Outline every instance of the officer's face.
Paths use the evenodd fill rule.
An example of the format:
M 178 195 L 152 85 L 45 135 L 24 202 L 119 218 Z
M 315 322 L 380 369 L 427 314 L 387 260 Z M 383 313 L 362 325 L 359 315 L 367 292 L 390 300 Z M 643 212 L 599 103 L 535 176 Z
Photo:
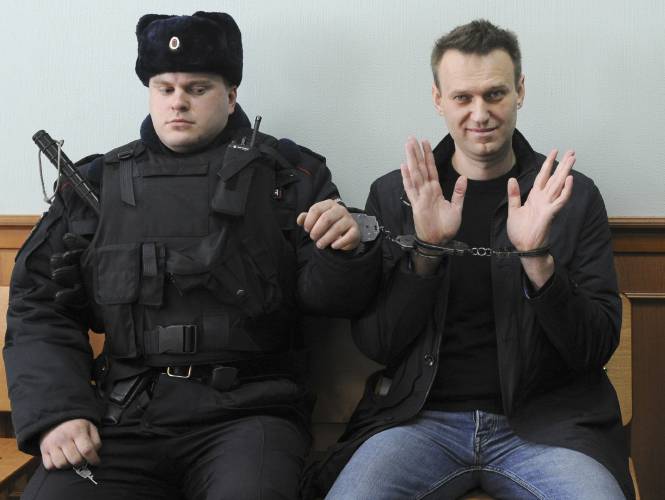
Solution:
M 196 150 L 210 143 L 224 128 L 228 121 L 228 116 L 234 112 L 237 94 L 237 87 L 228 87 L 221 76 L 203 73 L 163 73 L 152 77 L 149 82 L 149 109 L 154 128 L 162 143 L 172 150 L 181 153 Z
M 439 88 L 434 83 L 432 90 L 435 107 L 443 116 L 456 147 L 455 156 L 461 155 L 475 164 L 487 165 L 489 170 L 485 172 L 481 170 L 477 178 L 492 178 L 491 166 L 506 157 L 512 150 L 512 135 L 516 126 L 517 110 L 523 100 L 525 91 L 523 74 L 516 85 L 513 62 L 506 51 L 498 49 L 486 55 L 466 54 L 456 50 L 447 50 L 438 65 Z

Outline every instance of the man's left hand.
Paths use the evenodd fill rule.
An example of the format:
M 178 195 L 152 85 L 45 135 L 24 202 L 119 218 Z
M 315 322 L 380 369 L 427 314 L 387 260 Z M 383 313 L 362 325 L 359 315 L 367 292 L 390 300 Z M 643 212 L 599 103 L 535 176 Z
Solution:
M 552 222 L 555 216 L 568 201 L 572 192 L 573 178 L 570 172 L 575 162 L 575 154 L 572 150 L 566 152 L 553 175 L 551 173 L 558 150 L 552 150 L 548 156 L 535 179 L 534 184 L 523 206 L 521 202 L 519 186 L 516 179 L 512 178 L 508 181 L 508 211 L 507 230 L 510 241 L 518 251 L 529 251 L 547 245 Z
M 575 154 L 572 150 L 566 152 L 554 173 L 551 174 L 558 150 L 552 150 L 543 164 L 526 201 L 522 206 L 519 187 L 516 179 L 512 178 L 508 181 L 508 210 L 507 231 L 510 241 L 518 251 L 528 251 L 546 246 L 549 242 L 549 238 L 552 222 L 557 214 L 570 198 L 573 185 L 573 178 L 570 172 L 575 162 Z M 532 284 L 538 289 L 544 285 L 554 272 L 554 262 L 550 255 L 536 257 L 525 257 L 521 259 L 523 267 Z
M 358 225 L 344 206 L 333 200 L 324 200 L 315 204 L 306 212 L 300 213 L 297 218 L 297 224 L 303 227 L 305 231 L 309 233 L 310 237 L 316 244 L 317 248 L 322 249 L 329 247 L 336 250 L 350 251 L 358 247 L 361 237 Z

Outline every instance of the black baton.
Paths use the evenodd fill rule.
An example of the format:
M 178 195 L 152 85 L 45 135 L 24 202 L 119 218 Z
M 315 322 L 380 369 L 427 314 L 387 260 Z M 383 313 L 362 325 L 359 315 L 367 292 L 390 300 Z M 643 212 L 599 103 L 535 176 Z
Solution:
M 68 180 L 72 183 L 73 188 L 78 195 L 98 214 L 100 213 L 100 202 L 98 197 L 86 180 L 81 177 L 73 163 L 61 149 L 56 141 L 43 129 L 34 134 L 32 138 L 39 149 L 48 159 L 64 176 Z

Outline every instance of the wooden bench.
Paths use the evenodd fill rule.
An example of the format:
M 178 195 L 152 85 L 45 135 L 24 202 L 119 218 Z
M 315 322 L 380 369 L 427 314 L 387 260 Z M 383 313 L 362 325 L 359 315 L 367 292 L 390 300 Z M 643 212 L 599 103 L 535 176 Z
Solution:
M 321 452 L 334 443 L 343 430 L 362 392 L 366 376 L 380 367 L 363 357 L 354 345 L 346 322 L 341 320 L 331 320 L 320 318 L 307 318 L 304 325 L 311 350 L 312 382 L 318 395 L 313 417 L 314 451 Z M 0 448 L 0 499 L 16 498 L 37 461 L 17 450 L 9 417 L 10 406 L 7 393 L 4 363 L 0 358 Z M 608 365 L 608 373 L 619 395 L 624 425 L 631 425 L 633 412 L 633 384 L 631 323 L 639 325 L 641 335 L 650 330 L 644 327 L 646 316 L 641 312 L 637 320 L 631 322 L 631 308 L 628 301 L 624 299 L 624 316 L 621 345 Z M 9 277 L 12 268 L 14 255 L 26 237 L 36 218 L 32 216 L 4 217 L 0 234 L 0 334 L 4 337 Z M 639 286 L 632 280 L 626 280 L 625 276 L 630 276 L 629 268 L 638 267 L 626 260 L 631 254 L 625 253 L 620 255 L 617 265 L 620 277 L 624 276 L 624 288 L 632 299 L 642 299 L 641 294 L 631 291 Z M 639 247 L 639 259 L 644 251 L 661 252 L 665 249 L 658 246 L 651 250 L 653 236 Z M 93 350 L 99 352 L 104 337 L 96 335 L 92 338 Z M 625 252 L 628 243 L 618 238 L 614 245 Z M 475 494 L 464 499 L 490 499 L 486 494 Z M 652 429 L 639 427 L 640 437 L 647 432 L 653 433 Z M 652 386 L 639 385 L 638 390 L 642 393 Z M 648 282 L 649 274 L 645 274 L 638 283 Z M 645 461 L 643 466 L 646 470 L 655 465 Z M 645 265 L 651 270 L 654 262 L 650 260 Z M 631 459 L 631 471 L 635 481 L 636 477 Z M 643 405 L 645 400 L 641 399 L 639 405 Z M 655 315 L 649 310 L 650 318 Z

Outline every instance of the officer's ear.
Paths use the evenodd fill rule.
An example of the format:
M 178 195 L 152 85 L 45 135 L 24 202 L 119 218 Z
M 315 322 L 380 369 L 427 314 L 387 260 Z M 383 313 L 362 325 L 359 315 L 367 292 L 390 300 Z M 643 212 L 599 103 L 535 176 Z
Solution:
M 235 107 L 237 100 L 237 85 L 227 86 L 226 98 L 228 98 L 228 113 L 231 114 L 235 111 Z

